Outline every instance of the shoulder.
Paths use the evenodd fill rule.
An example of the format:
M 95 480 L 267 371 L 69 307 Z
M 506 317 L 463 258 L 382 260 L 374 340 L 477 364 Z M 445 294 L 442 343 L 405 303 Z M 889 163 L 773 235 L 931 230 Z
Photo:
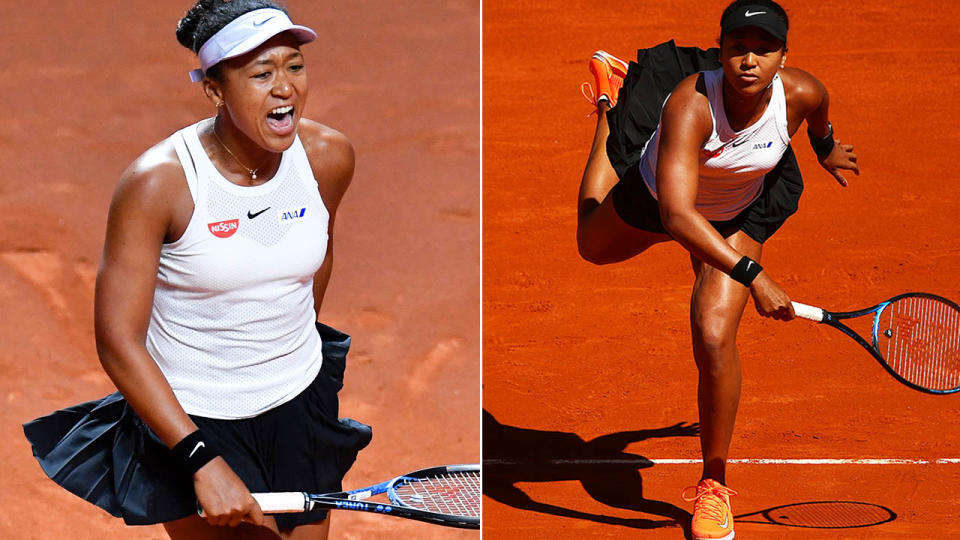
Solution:
M 333 196 L 338 201 L 349 185 L 352 178 L 355 164 L 355 157 L 353 147 L 345 135 L 334 129 L 317 122 L 302 117 L 298 125 L 298 133 L 310 163 L 311 168 L 323 195 L 328 197 Z
M 136 159 L 122 174 L 116 186 L 111 203 L 108 221 L 107 237 L 136 237 L 132 244 L 151 244 L 150 240 L 156 240 L 158 245 L 163 240 L 178 237 L 186 227 L 193 210 L 193 199 L 171 137 L 153 146 Z
M 677 106 L 681 105 L 687 107 L 701 108 L 709 105 L 704 84 L 704 78 L 702 73 L 695 73 L 685 78 L 676 86 L 671 94 L 668 98 L 665 105 L 670 104 Z
M 693 130 L 687 135 L 701 135 L 705 138 L 709 136 L 712 126 L 710 107 L 703 80 L 703 75 L 698 73 L 687 77 L 679 83 L 664 104 L 661 123 L 666 130 L 681 128 L 685 130 Z
M 117 184 L 113 201 L 135 203 L 139 206 L 148 206 L 155 209 L 170 208 L 185 194 L 189 195 L 185 175 L 174 146 L 172 136 L 153 146 L 132 162 L 122 174 Z
M 826 88 L 816 77 L 804 70 L 798 68 L 789 67 L 779 70 L 780 77 L 783 83 L 785 97 L 788 105 L 797 108 L 802 111 L 810 111 L 819 106 L 826 94 Z

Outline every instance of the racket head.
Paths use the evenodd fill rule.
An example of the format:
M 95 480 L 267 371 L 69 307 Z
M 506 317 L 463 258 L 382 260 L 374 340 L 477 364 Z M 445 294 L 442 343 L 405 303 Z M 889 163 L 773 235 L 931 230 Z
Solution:
M 880 305 L 874 317 L 872 336 L 872 347 L 886 369 L 896 378 L 912 388 L 933 394 L 947 394 L 960 391 L 960 305 L 948 299 L 932 294 L 915 292 L 899 295 Z
M 391 480 L 387 488 L 387 496 L 394 505 L 461 519 L 465 523 L 480 523 L 481 476 L 479 463 L 433 467 L 416 471 Z
M 802 528 L 835 529 L 860 528 L 874 526 L 892 521 L 897 518 L 897 514 L 888 508 L 870 503 L 851 501 L 815 501 L 813 502 L 795 503 L 772 508 L 762 511 L 762 515 L 770 522 L 779 525 Z

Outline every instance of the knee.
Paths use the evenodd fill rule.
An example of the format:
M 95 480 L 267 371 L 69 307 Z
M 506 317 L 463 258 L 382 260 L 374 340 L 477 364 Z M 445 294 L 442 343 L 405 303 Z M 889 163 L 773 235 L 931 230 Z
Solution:
M 708 310 L 704 312 L 694 313 L 692 317 L 692 330 L 695 347 L 710 360 L 711 365 L 715 365 L 719 368 L 725 359 L 736 353 L 736 341 L 737 321 L 716 310 Z

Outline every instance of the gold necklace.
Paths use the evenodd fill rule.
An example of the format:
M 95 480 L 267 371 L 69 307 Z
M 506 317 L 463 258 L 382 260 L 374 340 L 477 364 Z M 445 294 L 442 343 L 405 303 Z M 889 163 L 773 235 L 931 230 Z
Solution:
M 228 153 L 241 167 L 245 169 L 253 180 L 257 179 L 257 173 L 259 169 L 263 167 L 263 163 L 258 167 L 254 169 L 251 169 L 245 166 L 229 148 L 225 145 L 216 132 L 215 127 L 212 131 L 215 137 L 221 145 Z M 265 159 L 264 163 L 267 161 Z

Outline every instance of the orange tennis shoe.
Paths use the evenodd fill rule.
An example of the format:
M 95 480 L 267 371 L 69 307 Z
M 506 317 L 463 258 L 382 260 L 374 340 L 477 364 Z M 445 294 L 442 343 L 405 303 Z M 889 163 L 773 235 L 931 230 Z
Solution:
M 689 487 L 684 490 L 682 497 L 687 502 L 695 501 L 691 529 L 692 537 L 696 540 L 732 540 L 735 536 L 732 510 L 730 506 L 729 497 L 737 494 L 737 492 L 712 479 L 707 478 L 700 481 L 699 485 Z M 696 489 L 696 495 L 692 497 L 687 497 L 687 491 Z
M 618 93 L 628 69 L 628 63 L 603 51 L 596 51 L 589 62 L 589 68 L 595 79 L 596 93 L 593 92 L 593 88 L 586 82 L 582 84 L 581 89 L 583 94 L 591 104 L 598 105 L 602 101 L 607 101 L 610 107 L 616 106 Z

